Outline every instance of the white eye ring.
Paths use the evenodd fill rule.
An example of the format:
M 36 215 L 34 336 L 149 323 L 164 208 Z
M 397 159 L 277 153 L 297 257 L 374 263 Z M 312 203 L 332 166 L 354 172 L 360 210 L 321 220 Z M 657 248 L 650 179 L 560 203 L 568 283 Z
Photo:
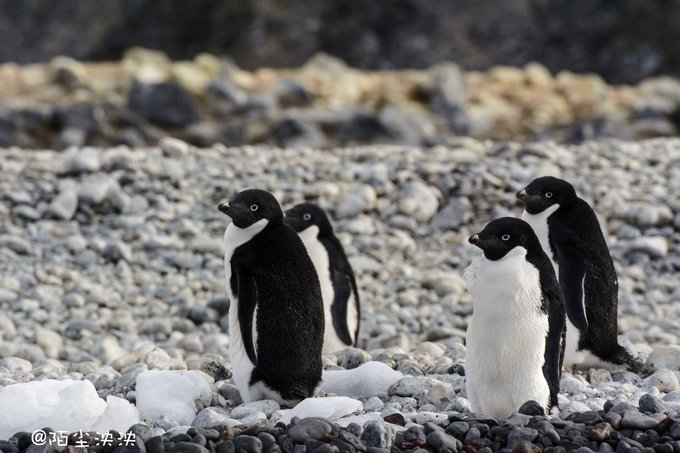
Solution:
M 250 210 L 253 212 L 257 211 L 259 208 L 260 207 L 256 204 L 254 204 L 250 206 Z
M 311 220 L 312 217 L 310 213 L 306 213 L 304 214 L 303 215 L 303 220 L 307 221 Z
M 510 235 L 509 234 L 505 234 L 500 238 L 504 241 L 508 241 L 510 239 Z
M 551 192 L 546 192 L 545 195 L 546 198 L 551 198 L 553 197 L 553 193 Z

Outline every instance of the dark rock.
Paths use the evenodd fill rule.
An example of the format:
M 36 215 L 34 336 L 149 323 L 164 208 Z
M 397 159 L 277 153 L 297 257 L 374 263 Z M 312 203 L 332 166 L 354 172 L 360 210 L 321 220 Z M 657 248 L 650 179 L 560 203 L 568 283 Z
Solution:
M 236 451 L 243 450 L 248 453 L 260 453 L 262 450 L 262 443 L 260 439 L 256 437 L 248 435 L 238 435 L 233 441 Z
M 361 433 L 361 428 L 360 428 L 358 433 L 347 430 L 341 430 L 338 435 L 338 439 L 342 440 L 352 446 L 355 450 L 359 451 L 365 448 L 360 439 Z
M 520 406 L 518 413 L 531 416 L 536 415 L 545 415 L 545 411 L 543 407 L 537 402 L 533 400 L 529 400 Z
M 191 438 L 190 436 L 184 433 L 181 433 L 174 436 L 169 439 L 170 441 L 175 443 L 184 442 L 190 442 Z
M 262 446 L 263 451 L 268 451 L 272 445 L 276 444 L 276 440 L 274 436 L 266 432 L 261 432 L 257 434 L 258 439 L 260 439 Z
M 530 428 L 515 428 L 509 433 L 507 444 L 509 449 L 513 449 L 519 445 L 523 442 L 527 442 L 532 443 L 538 436 L 538 431 L 534 429 Z
M 586 412 L 570 414 L 566 419 L 575 423 L 582 423 L 588 425 L 593 425 L 601 422 L 602 420 L 599 414 L 595 411 Z
M 5 440 L 0 440 L 0 451 L 4 452 L 5 453 L 17 453 L 19 450 L 16 444 L 13 443 Z
M 604 417 L 604 421 L 608 422 L 614 429 L 619 429 L 622 417 L 620 414 L 611 411 L 606 413 Z
M 191 442 L 205 447 L 207 444 L 207 439 L 202 434 L 198 433 L 199 434 L 196 434 L 192 437 Z
M 669 433 L 671 437 L 675 440 L 680 440 L 680 420 L 679 422 L 675 422 L 670 428 Z
M 449 424 L 446 428 L 446 432 L 450 434 L 459 439 L 463 437 L 467 432 L 470 428 L 469 423 L 462 421 L 456 421 Z
M 426 436 L 424 428 L 421 426 L 412 426 L 402 433 L 403 439 L 401 445 L 401 449 L 412 449 L 416 447 L 423 447 L 426 443 Z
M 163 440 L 161 436 L 155 436 L 148 439 L 145 443 L 147 453 L 164 453 L 165 449 L 164 450 Z
M 457 439 L 441 431 L 433 431 L 427 435 L 426 439 L 426 443 L 428 446 L 440 451 L 445 448 L 449 449 L 451 451 L 459 451 L 463 446 L 461 442 Z
M 190 442 L 179 442 L 175 444 L 174 452 L 179 453 L 209 453 L 209 450 L 203 446 Z
M 234 84 L 231 80 L 222 78 L 211 81 L 206 88 L 204 96 L 207 103 L 213 107 L 219 114 L 226 115 L 230 114 L 242 108 L 246 103 L 248 99 L 248 95 Z
M 613 431 L 612 426 L 608 423 L 598 423 L 589 430 L 588 434 L 588 438 L 594 441 L 601 442 L 609 439 Z
M 323 419 L 317 418 L 306 418 L 290 428 L 288 434 L 295 443 L 303 443 L 306 439 L 325 440 L 327 436 L 331 433 L 332 429 L 331 425 Z
M 313 450 L 308 450 L 312 453 L 335 453 L 340 452 L 340 451 L 337 446 L 325 443 Z
M 674 415 L 675 411 L 672 407 L 658 397 L 650 394 L 645 394 L 640 398 L 639 403 L 639 409 L 641 412 L 645 412 L 653 414 L 659 413 L 669 415 Z
M 324 138 L 322 132 L 315 124 L 310 121 L 297 118 L 288 117 L 281 120 L 274 124 L 271 130 L 271 135 L 278 146 L 292 148 L 319 147 L 324 144 Z
M 220 443 L 216 445 L 215 452 L 216 453 L 235 453 L 236 450 L 234 444 L 231 440 L 227 440 L 225 441 Z
M 178 83 L 173 81 L 167 82 L 150 84 L 134 83 L 128 97 L 128 109 L 140 115 L 152 123 L 166 127 L 184 127 L 199 120 L 199 111 L 192 96 Z
M 383 417 L 383 420 L 389 423 L 395 424 L 400 426 L 404 426 L 406 425 L 406 421 L 404 417 L 401 413 L 394 413 Z
M 134 434 L 135 438 L 139 439 L 146 443 L 146 442 L 152 438 L 152 432 L 150 427 L 144 424 L 139 423 L 130 427 L 127 432 Z
M 468 444 L 480 438 L 481 434 L 478 428 L 474 427 L 471 427 L 466 434 L 464 440 L 464 444 Z
M 348 443 L 344 441 L 339 439 L 335 439 L 329 443 L 332 447 L 336 448 L 338 451 L 354 453 L 356 451 L 354 447 Z
M 295 107 L 306 107 L 313 103 L 314 97 L 312 93 L 300 83 L 295 80 L 287 78 L 282 78 L 277 81 L 274 90 L 279 102 L 284 108 Z
M 511 449 L 512 453 L 540 453 L 542 449 L 538 446 L 529 442 L 524 441 Z
M 382 142 L 394 138 L 390 129 L 376 116 L 364 113 L 356 113 L 344 124 L 338 135 L 338 139 L 345 143 L 359 143 Z

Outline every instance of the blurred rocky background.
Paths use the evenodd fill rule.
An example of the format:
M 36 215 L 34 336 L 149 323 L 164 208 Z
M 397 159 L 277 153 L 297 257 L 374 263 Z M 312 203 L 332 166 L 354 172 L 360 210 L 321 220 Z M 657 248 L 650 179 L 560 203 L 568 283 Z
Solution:
M 630 140 L 679 135 L 680 123 L 680 0 L 520 1 L 441 1 L 407 0 L 360 2 L 283 0 L 197 1 L 124 0 L 113 2 L 14 0 L 0 3 L 0 71 L 0 146 L 62 149 L 72 146 L 154 145 L 164 136 L 176 136 L 198 146 L 264 144 L 288 147 L 322 147 L 384 143 L 424 146 L 445 145 L 460 135 L 483 139 L 531 141 L 551 139 L 565 144 L 610 137 Z

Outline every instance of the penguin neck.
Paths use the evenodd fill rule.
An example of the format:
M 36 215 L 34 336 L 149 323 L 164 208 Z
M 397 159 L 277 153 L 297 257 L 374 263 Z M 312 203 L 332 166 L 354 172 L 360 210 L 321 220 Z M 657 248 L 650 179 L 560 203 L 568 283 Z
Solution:
M 305 243 L 308 241 L 318 240 L 319 238 L 319 230 L 318 226 L 314 225 L 312 225 L 307 228 L 303 230 L 298 233 L 301 238 Z
M 244 244 L 249 241 L 255 236 L 264 230 L 269 225 L 269 221 L 266 219 L 262 219 L 245 228 L 239 228 L 233 223 L 229 224 L 225 231 L 224 240 L 225 252 L 230 256 L 237 247 Z

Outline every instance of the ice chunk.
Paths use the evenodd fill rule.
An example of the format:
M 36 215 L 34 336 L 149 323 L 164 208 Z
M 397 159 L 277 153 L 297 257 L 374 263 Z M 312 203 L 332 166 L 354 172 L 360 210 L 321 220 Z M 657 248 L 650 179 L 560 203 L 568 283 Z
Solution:
M 197 414 L 196 400 L 200 400 L 206 405 L 210 403 L 212 396 L 212 392 L 209 385 L 197 371 L 166 371 L 152 370 L 141 373 L 136 380 L 136 397 L 137 409 L 143 414 L 156 419 L 163 415 L 181 425 L 190 425 Z
M 314 398 L 308 398 L 302 401 L 292 409 L 279 411 L 275 414 L 281 415 L 277 421 L 281 421 L 285 423 L 289 423 L 293 417 L 305 418 L 312 417 L 320 417 L 325 418 L 331 421 L 335 421 L 343 417 L 354 413 L 363 409 L 363 404 L 358 400 L 342 396 L 336 397 Z
M 323 373 L 321 389 L 328 393 L 356 398 L 367 398 L 382 393 L 386 393 L 390 385 L 397 381 L 403 377 L 402 373 L 394 370 L 387 365 L 383 363 L 375 361 L 369 361 L 354 369 L 348 370 L 330 370 Z
M 134 406 L 125 400 L 111 396 L 106 402 L 99 397 L 93 384 L 88 380 L 81 381 L 48 379 L 40 381 L 9 385 L 0 390 L 0 439 L 6 439 L 15 433 L 21 431 L 31 432 L 46 427 L 59 431 L 96 430 L 101 432 L 113 429 L 124 432 L 132 425 L 139 422 L 139 414 Z

